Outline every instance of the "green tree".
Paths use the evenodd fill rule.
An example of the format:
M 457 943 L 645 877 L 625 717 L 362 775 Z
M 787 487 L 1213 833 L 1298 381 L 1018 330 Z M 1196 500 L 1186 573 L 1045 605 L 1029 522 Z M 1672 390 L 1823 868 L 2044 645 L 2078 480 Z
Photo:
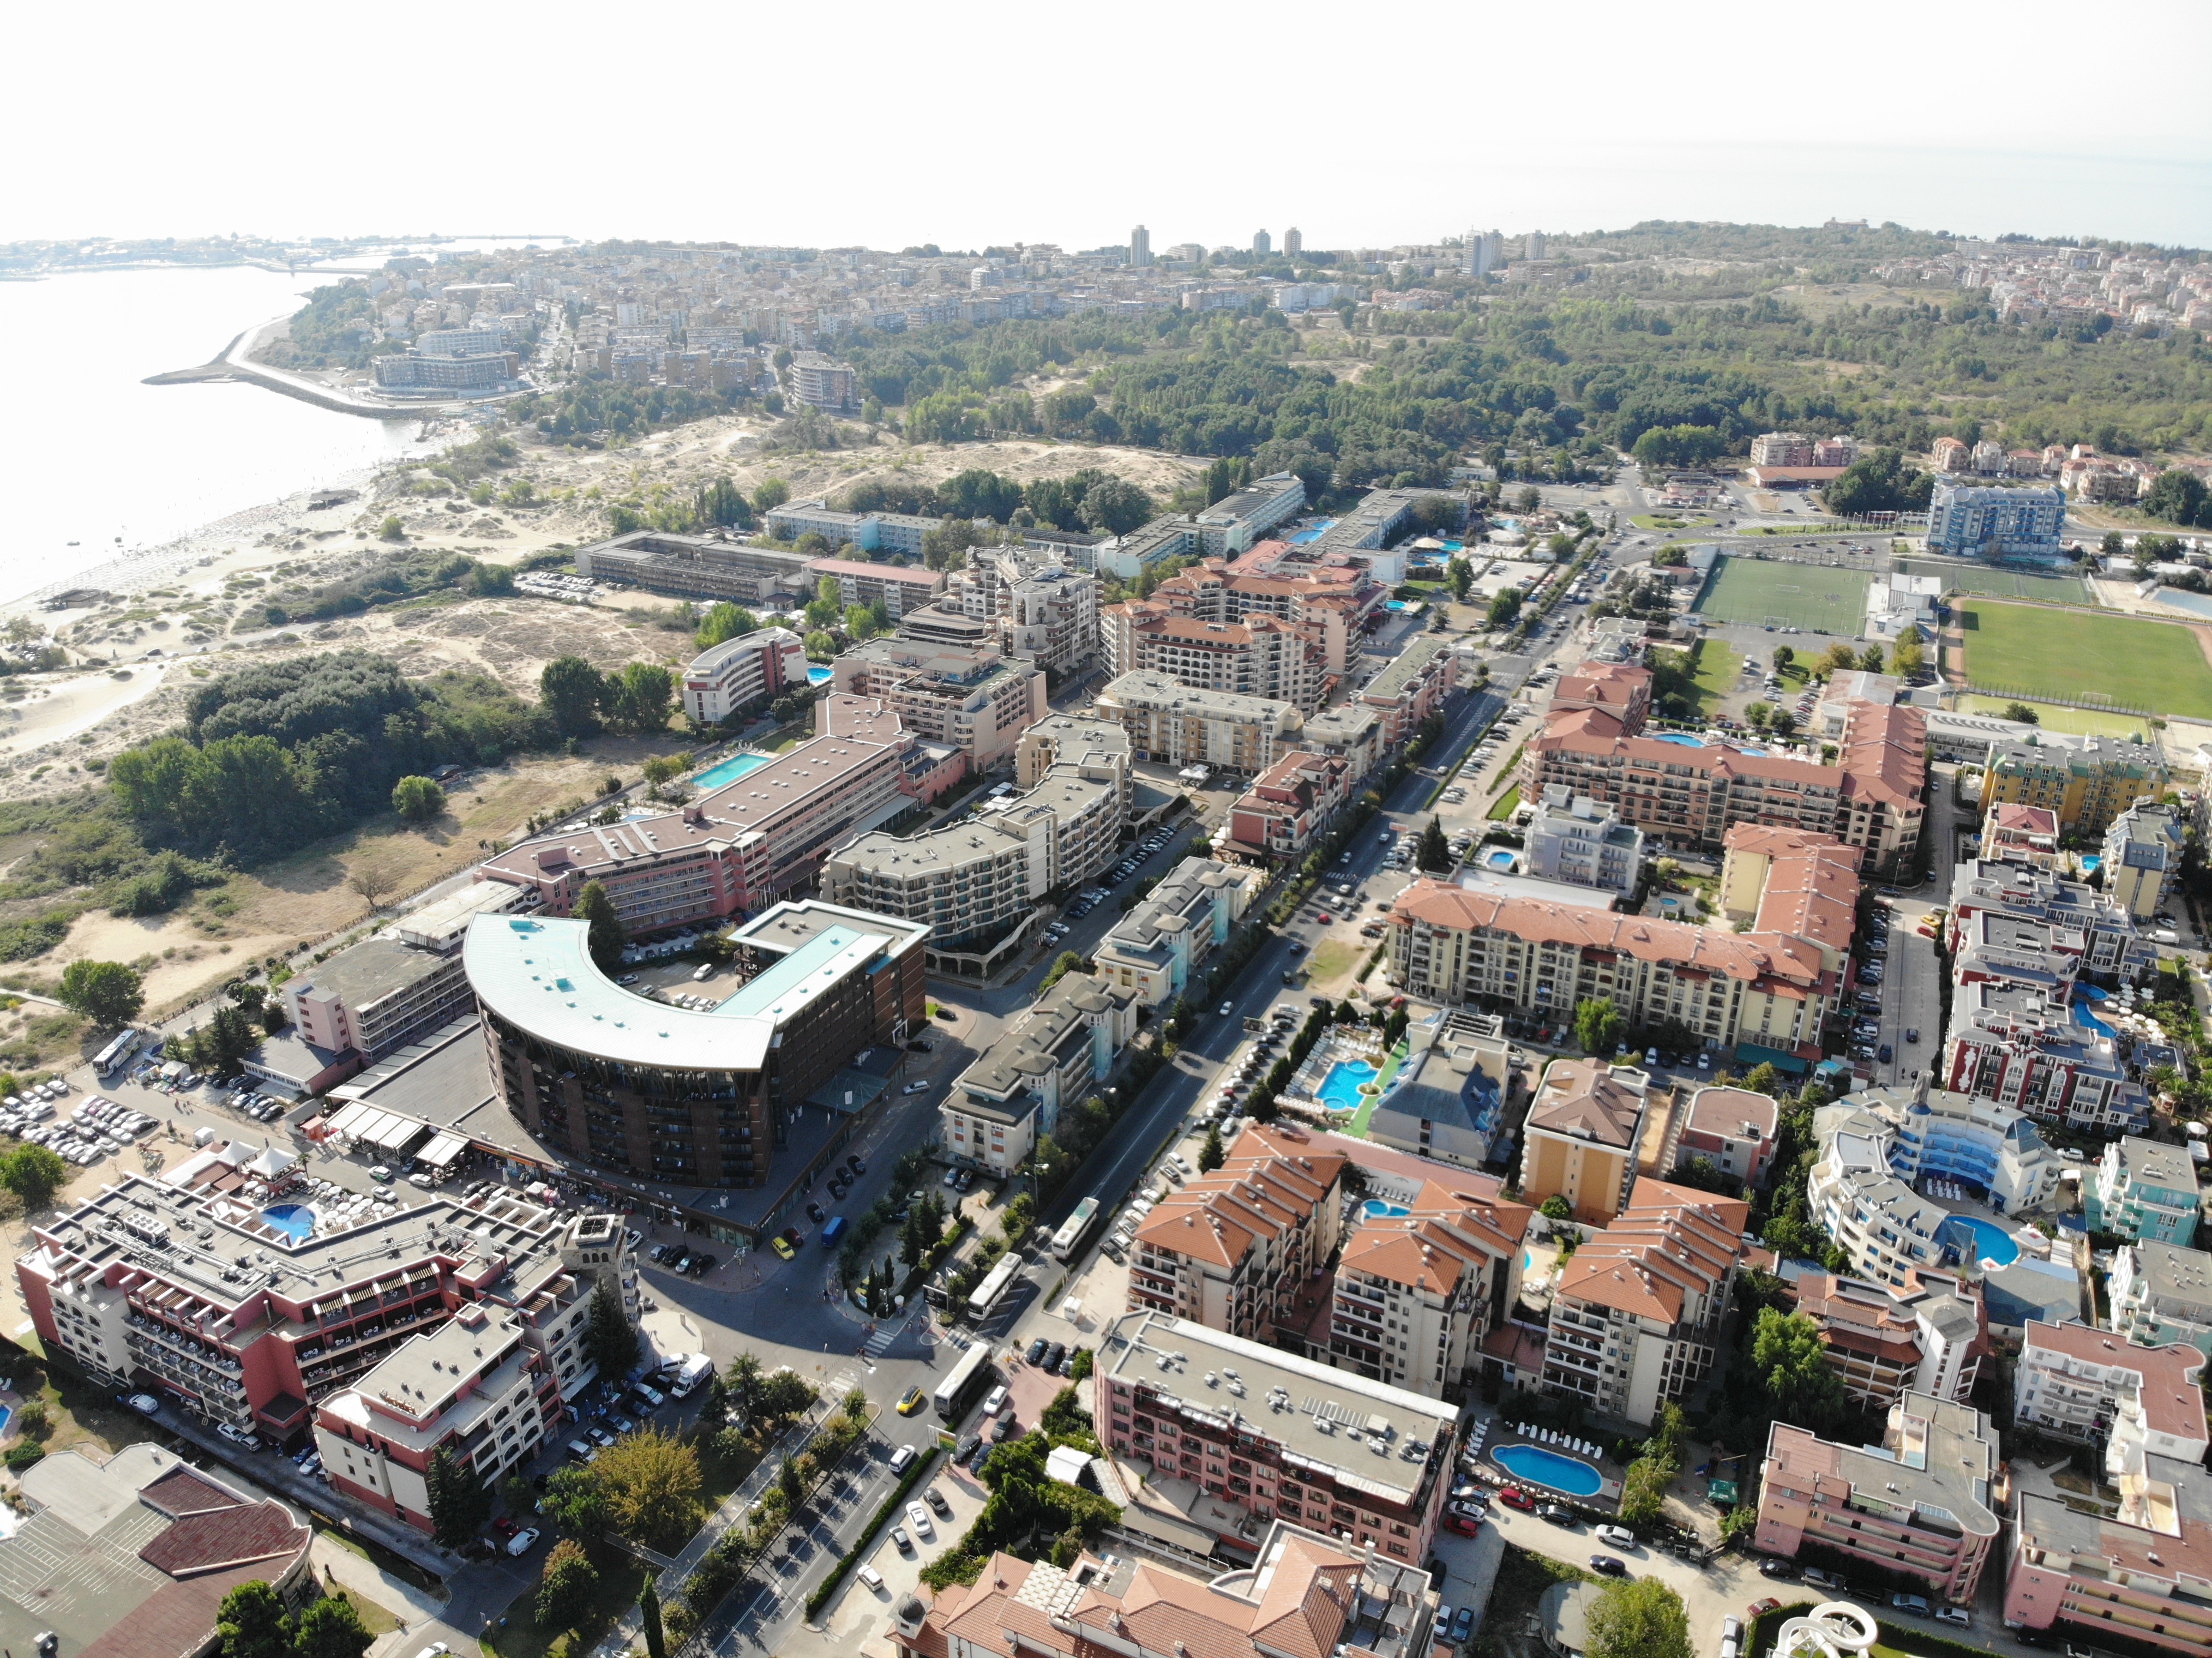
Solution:
M 695 646 L 702 651 L 733 638 L 740 637 L 757 630 L 761 624 L 753 611 L 723 600 L 713 605 L 702 618 L 695 634 Z
M 1552 1220 L 1565 1220 L 1572 1218 L 1572 1208 L 1567 1199 L 1562 1194 L 1553 1193 L 1544 1199 L 1539 1209 L 1540 1214 Z
M 549 1474 L 540 1501 L 540 1512 L 552 1523 L 570 1534 L 587 1538 L 596 1536 L 606 1523 L 606 1509 L 593 1467 L 588 1465 L 564 1464 Z
M 604 972 L 611 973 L 618 965 L 628 944 L 627 931 L 618 917 L 613 902 L 602 881 L 592 880 L 580 890 L 572 912 L 572 918 L 590 923 L 588 947 L 594 963 Z
M 1587 1613 L 1588 1640 L 1587 1658 L 1693 1658 L 1685 1605 L 1679 1593 L 1658 1577 L 1646 1576 L 1609 1582 Z
M 2122 531 L 2113 529 L 2106 531 L 2100 543 L 2100 551 L 2108 557 L 2119 557 L 2125 552 L 2125 541 Z
M 1225 1153 L 1218 1122 L 1210 1126 L 1198 1157 L 1198 1167 L 1200 1174 L 1210 1173 L 1222 1167 L 1225 1161 Z
M 597 1282 L 591 1300 L 583 1343 L 585 1357 L 598 1367 L 599 1374 L 610 1388 L 618 1386 L 639 1358 L 640 1345 L 636 1330 L 629 1321 L 620 1297 L 605 1279 Z
M 1626 1023 L 1620 1007 L 1609 999 L 1599 997 L 1583 999 L 1577 1007 L 1574 1020 L 1577 1040 L 1586 1054 L 1595 1057 L 1607 1057 L 1618 1048 Z
M 1741 1084 L 1746 1090 L 1773 1096 L 1778 1093 L 1781 1084 L 1781 1075 L 1778 1068 L 1770 1062 L 1762 1061 L 1752 1068 Z
M 609 714 L 611 720 L 620 730 L 645 736 L 665 728 L 673 700 L 673 678 L 668 668 L 657 664 L 634 662 L 626 665 L 609 683 Z
M 427 1474 L 427 1503 L 434 1540 L 447 1548 L 458 1548 L 469 1540 L 489 1521 L 495 1495 L 490 1488 L 459 1463 L 448 1447 L 441 1447 L 433 1455 Z
M 70 1175 L 69 1166 L 56 1152 L 44 1145 L 27 1143 L 20 1145 L 0 1160 L 0 1184 L 20 1197 L 27 1211 L 43 1209 Z
M 1769 724 L 1771 730 L 1779 736 L 1786 738 L 1794 732 L 1797 724 L 1796 714 L 1787 708 L 1778 708 L 1770 717 Z
M 1454 862 L 1448 839 L 1441 828 L 1440 818 L 1433 814 L 1431 822 L 1424 829 L 1416 851 L 1416 867 L 1425 872 L 1439 873 L 1450 870 Z
M 1510 628 L 1519 616 L 1524 603 L 1524 595 L 1519 588 L 1507 587 L 1500 590 L 1492 596 L 1486 615 L 1486 626 L 1492 630 Z
M 1152 497 L 1139 486 L 1121 478 L 1107 478 L 1093 484 L 1083 497 L 1079 513 L 1085 526 L 1097 533 L 1124 536 L 1142 526 L 1152 515 L 1155 507 Z
M 1085 960 L 1078 951 L 1064 950 L 1053 962 L 1039 987 L 1039 994 L 1051 988 L 1070 972 L 1083 970 Z
M 761 1378 L 754 1396 L 755 1418 L 763 1440 L 773 1438 L 781 1427 L 807 1410 L 819 1395 L 813 1385 L 789 1369 L 781 1369 Z
M 1474 577 L 1471 564 L 1464 556 L 1454 556 L 1446 566 L 1446 581 L 1455 600 L 1465 602 L 1472 587 Z
M 427 776 L 408 775 L 399 779 L 392 791 L 392 809 L 406 821 L 415 823 L 426 822 L 439 816 L 445 805 L 444 791 L 437 782 Z
M 64 1005 L 90 1019 L 95 1026 L 104 1029 L 118 1028 L 136 1017 L 144 1003 L 141 975 L 131 967 L 118 963 L 79 960 L 70 963 L 63 972 L 57 994 Z
M 404 523 L 397 515 L 387 515 L 380 523 L 377 533 L 380 538 L 388 541 L 396 542 L 405 539 Z
M 847 607 L 843 617 L 844 630 L 849 638 L 857 642 L 871 638 L 877 630 L 875 616 L 872 607 L 856 603 Z
M 2015 701 L 2007 703 L 2002 712 L 2002 718 L 2009 721 L 2033 725 L 2039 725 L 2039 711 L 2029 704 Z
M 594 1465 L 612 1527 L 623 1535 L 651 1548 L 671 1553 L 696 1531 L 702 1514 L 702 1479 L 696 1451 L 690 1442 L 648 1425 L 619 1438 L 614 1445 L 605 1448 Z
M 1871 673 L 1881 673 L 1884 665 L 1884 653 L 1880 644 L 1869 644 L 1863 653 L 1860 659 L 1860 666 L 1865 671 Z
M 222 1658 L 290 1658 L 291 1643 L 289 1621 L 282 1600 L 270 1583 L 260 1579 L 238 1584 L 224 1596 L 218 1611 L 217 1630 Z
M 796 1514 L 804 1498 L 805 1487 L 803 1476 L 796 1462 L 788 1457 L 782 1461 L 777 1473 L 777 1488 L 783 1499 L 787 1514 Z
M 1820 1325 L 1808 1315 L 1762 1307 L 1754 1327 L 1752 1346 L 1753 1365 L 1776 1418 L 1823 1430 L 1838 1418 L 1845 1404 L 1844 1383 L 1829 1363 Z
M 599 1587 L 599 1573 L 581 1545 L 574 1539 L 563 1539 L 548 1553 L 533 1604 L 537 1620 L 541 1629 L 573 1630 L 587 1612 Z
M 804 642 L 805 653 L 809 661 L 825 664 L 833 660 L 836 653 L 836 640 L 829 631 L 817 629 L 806 634 Z
M 1520 513 L 1526 514 L 1536 513 L 1541 509 L 1542 501 L 1540 491 L 1532 485 L 1521 489 L 1516 498 L 1516 504 Z
M 296 1658 L 362 1658 L 375 1638 L 349 1598 L 343 1593 L 325 1595 L 307 1606 L 298 1620 L 293 1643 Z
M 762 481 L 751 493 L 751 505 L 757 513 L 766 513 L 786 503 L 791 498 L 791 488 L 787 482 L 779 477 L 771 477 Z
M 1891 670 L 1900 677 L 1909 679 L 1919 673 L 1925 665 L 1925 647 L 1917 630 L 1902 633 L 1892 647 Z
M 550 660 L 540 672 L 540 695 L 562 736 L 583 736 L 597 730 L 599 713 L 607 691 L 604 677 L 583 658 L 568 654 Z
M 1777 672 L 1795 664 L 1796 653 L 1793 647 L 1786 644 L 1778 644 L 1774 648 L 1771 654 L 1773 663 Z
M 647 1644 L 647 1658 L 666 1658 L 665 1639 L 660 1605 L 653 1576 L 647 1574 L 638 1604 L 642 1632 Z
M 693 756 L 687 752 L 649 757 L 641 766 L 642 775 L 654 794 L 658 795 L 664 786 L 689 769 L 693 762 Z
M 2192 473 L 2180 469 L 2169 469 L 2159 474 L 2142 500 L 2141 508 L 2152 518 L 2185 526 L 2203 523 L 2201 513 L 2208 498 L 2205 484 Z

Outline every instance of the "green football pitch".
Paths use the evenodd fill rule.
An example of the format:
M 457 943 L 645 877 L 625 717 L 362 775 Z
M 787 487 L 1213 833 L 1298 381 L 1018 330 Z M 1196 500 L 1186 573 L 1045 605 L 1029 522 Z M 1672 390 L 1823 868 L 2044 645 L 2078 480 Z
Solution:
M 1863 629 L 1868 574 L 1850 568 L 1724 556 L 1717 560 L 1693 608 L 1709 620 L 1760 626 L 1794 626 L 1805 631 L 1851 637 Z
M 2208 665 L 2197 627 L 2106 613 L 2088 613 L 1984 601 L 1960 605 L 1966 673 L 1976 691 L 2101 703 L 2198 720 L 2212 719 L 2212 665 Z

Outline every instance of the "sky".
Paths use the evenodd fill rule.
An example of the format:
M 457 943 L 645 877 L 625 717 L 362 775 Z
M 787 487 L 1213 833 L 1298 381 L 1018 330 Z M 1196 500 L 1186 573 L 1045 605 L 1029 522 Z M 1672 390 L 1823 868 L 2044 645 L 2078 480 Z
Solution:
M 216 1 L 184 7 L 33 7 L 12 19 L 0 240 L 98 235 L 572 234 L 820 246 L 1048 242 L 1074 249 L 1119 242 L 1143 222 L 1155 245 L 1237 243 L 1296 224 L 1311 247 L 1392 246 L 1480 228 L 1570 233 L 1662 218 L 1814 224 L 1835 216 L 1978 234 L 2097 235 L 2212 247 L 2212 100 L 2203 89 L 2212 22 L 2205 0 L 2137 0 L 2124 24 L 2042 0 L 1988 9 L 1894 1 L 1766 10 L 1712 0 L 1553 6 L 1419 0 L 1389 7 L 1127 1 L 1103 9 L 969 0 L 960 5 L 734 6 L 673 0 L 637 12 L 551 0 L 507 13 L 379 11 Z

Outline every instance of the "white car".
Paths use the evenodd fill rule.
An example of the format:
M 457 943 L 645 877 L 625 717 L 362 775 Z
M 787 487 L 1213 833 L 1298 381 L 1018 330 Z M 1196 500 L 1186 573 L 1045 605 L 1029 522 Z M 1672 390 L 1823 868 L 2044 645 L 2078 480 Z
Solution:
M 1219 1006 L 1219 1017 L 1226 1017 L 1230 1016 L 1233 1010 L 1233 1001 L 1224 1001 Z
M 1609 1525 L 1601 1525 L 1595 1528 L 1595 1535 L 1601 1542 L 1617 1548 L 1633 1548 L 1637 1543 L 1635 1534 L 1626 1527 Z
M 538 1528 L 529 1528 L 518 1533 L 507 1544 L 507 1552 L 510 1556 L 518 1558 L 526 1553 L 537 1542 L 541 1533 Z
M 921 1537 L 926 1540 L 933 1538 L 933 1527 L 927 1510 L 921 1502 L 909 1502 L 906 1506 L 905 1511 L 908 1522 Z
M 913 1095 L 926 1092 L 933 1085 L 928 1081 L 921 1080 L 907 1084 L 902 1091 L 906 1095 Z

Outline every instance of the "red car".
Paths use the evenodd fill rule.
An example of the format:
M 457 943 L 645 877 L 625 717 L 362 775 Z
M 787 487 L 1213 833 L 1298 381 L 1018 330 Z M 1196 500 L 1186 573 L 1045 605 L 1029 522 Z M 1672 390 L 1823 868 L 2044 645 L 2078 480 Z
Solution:
M 1507 1506 L 1523 1512 L 1534 1512 L 1537 1506 L 1536 1500 L 1516 1487 L 1506 1486 L 1498 1491 L 1498 1500 Z
M 1443 1518 L 1443 1524 L 1446 1528 L 1458 1533 L 1468 1535 L 1477 1535 L 1480 1524 L 1479 1517 L 1473 1517 L 1455 1508 L 1448 1509 Z
M 1781 1604 L 1778 1600 L 1770 1597 L 1753 1603 L 1747 1608 L 1746 1619 L 1753 1620 L 1778 1609 Z
M 1329 923 L 1333 920 L 1331 914 L 1324 911 L 1319 914 L 1316 918 L 1318 922 L 1324 924 Z

